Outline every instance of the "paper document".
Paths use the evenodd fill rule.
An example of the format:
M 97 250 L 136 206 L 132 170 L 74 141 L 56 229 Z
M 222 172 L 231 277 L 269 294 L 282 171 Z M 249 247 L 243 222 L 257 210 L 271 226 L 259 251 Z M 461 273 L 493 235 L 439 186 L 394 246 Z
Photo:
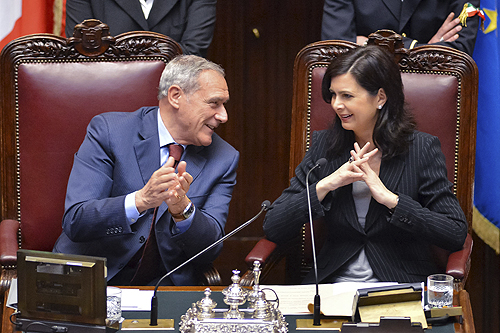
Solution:
M 357 290 L 360 289 L 395 285 L 398 283 L 392 282 L 379 282 L 375 283 L 355 282 L 342 282 L 330 284 L 319 284 L 320 304 L 321 312 L 328 316 L 344 316 L 351 317 L 353 309 L 353 301 Z M 316 293 L 316 287 L 313 283 L 308 285 L 261 285 L 261 288 L 268 288 L 272 289 L 277 293 L 279 300 L 279 308 L 283 315 L 297 315 L 309 313 L 308 306 L 309 303 L 314 303 L 314 297 Z M 276 299 L 275 294 L 268 290 L 265 290 L 266 298 L 270 301 Z
M 17 278 L 13 278 L 11 281 L 11 285 L 9 291 L 7 302 L 7 307 L 15 309 L 17 309 L 17 305 L 18 301 L 17 292 L 18 291 L 17 286 Z
M 151 311 L 151 300 L 154 294 L 154 290 L 146 290 L 134 289 L 122 288 L 122 298 L 121 303 L 122 311 Z

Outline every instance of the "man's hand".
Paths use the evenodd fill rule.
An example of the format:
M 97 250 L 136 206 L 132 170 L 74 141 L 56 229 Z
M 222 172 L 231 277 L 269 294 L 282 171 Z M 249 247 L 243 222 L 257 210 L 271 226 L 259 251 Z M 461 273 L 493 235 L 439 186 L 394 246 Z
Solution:
M 135 203 L 138 211 L 141 213 L 150 208 L 158 207 L 162 202 L 170 199 L 178 193 L 175 191 L 169 191 L 169 189 L 175 189 L 179 184 L 179 178 L 173 166 L 175 161 L 173 157 L 169 157 L 166 163 L 156 171 L 153 174 L 146 185 L 136 193 L 135 199 Z M 183 183 L 186 177 L 183 177 Z M 184 173 L 185 171 L 185 165 L 184 167 Z M 188 185 L 187 189 L 190 189 Z M 187 193 L 187 190 L 183 194 Z
M 187 165 L 185 161 L 181 161 L 178 166 L 178 172 L 177 176 L 178 184 L 174 187 L 169 189 L 168 197 L 165 201 L 167 204 L 171 213 L 178 214 L 182 213 L 189 203 L 187 196 L 190 186 L 194 178 L 185 170 Z
M 451 12 L 435 35 L 429 40 L 428 44 L 431 44 L 439 42 L 451 42 L 455 41 L 459 37 L 458 33 L 462 30 L 462 26 L 460 24 L 460 20 L 457 16 L 456 19 L 453 12 Z

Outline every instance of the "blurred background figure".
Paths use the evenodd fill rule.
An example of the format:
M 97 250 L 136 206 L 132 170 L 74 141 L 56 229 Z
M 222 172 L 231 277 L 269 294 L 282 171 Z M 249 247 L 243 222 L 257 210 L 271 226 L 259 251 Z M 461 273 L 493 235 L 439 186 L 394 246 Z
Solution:
M 351 41 L 363 45 L 368 35 L 380 29 L 390 29 L 404 36 L 404 44 L 407 49 L 426 44 L 438 43 L 458 49 L 472 55 L 479 25 L 480 18 L 476 15 L 480 0 L 472 0 L 468 2 L 461 0 L 445 0 L 441 1 L 429 0 L 325 0 L 323 12 L 321 35 L 321 40 L 330 40 L 337 39 Z
M 205 57 L 212 40 L 216 18 L 216 0 L 172 0 L 168 1 L 158 0 L 66 0 L 66 36 L 70 38 L 73 34 L 74 26 L 86 19 L 98 19 L 109 26 L 111 35 L 115 36 L 128 31 L 144 30 L 156 32 L 169 36 L 181 45 L 184 54 L 192 54 Z

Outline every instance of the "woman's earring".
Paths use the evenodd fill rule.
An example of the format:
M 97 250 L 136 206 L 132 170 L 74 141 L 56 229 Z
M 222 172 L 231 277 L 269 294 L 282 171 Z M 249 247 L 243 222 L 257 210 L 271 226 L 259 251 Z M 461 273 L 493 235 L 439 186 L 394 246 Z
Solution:
M 383 105 L 378 105 L 377 109 L 378 108 L 380 110 L 381 110 Z

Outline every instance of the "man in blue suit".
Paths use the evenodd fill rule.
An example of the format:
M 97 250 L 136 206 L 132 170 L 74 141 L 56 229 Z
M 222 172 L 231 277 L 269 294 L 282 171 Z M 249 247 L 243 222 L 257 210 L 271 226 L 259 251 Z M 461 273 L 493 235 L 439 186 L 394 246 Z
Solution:
M 67 189 L 62 233 L 54 247 L 55 252 L 107 257 L 108 284 L 130 285 L 154 284 L 163 275 L 222 237 L 236 176 L 239 153 L 213 131 L 228 119 L 224 104 L 230 99 L 222 67 L 202 58 L 190 55 L 177 57 L 167 64 L 160 81 L 159 94 L 159 107 L 144 107 L 134 112 L 111 112 L 96 116 L 89 124 L 86 136 L 75 157 Z M 165 283 L 177 285 L 197 285 L 197 270 L 212 262 L 221 251 L 222 245 L 214 248 L 170 276 Z M 166 146 L 174 142 L 184 148 L 180 162 L 176 168 L 172 148 Z M 158 257 L 153 267 L 144 265 L 152 256 L 144 252 L 150 242 Z

